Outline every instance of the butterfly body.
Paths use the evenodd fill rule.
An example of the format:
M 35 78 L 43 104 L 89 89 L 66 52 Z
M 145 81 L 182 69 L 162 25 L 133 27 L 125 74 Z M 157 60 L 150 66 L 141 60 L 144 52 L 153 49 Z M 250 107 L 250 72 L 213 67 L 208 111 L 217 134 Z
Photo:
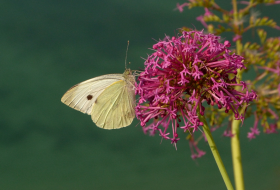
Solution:
M 70 107 L 87 114 L 91 115 L 92 120 L 98 127 L 106 129 L 116 129 L 121 128 L 127 126 L 131 124 L 135 116 L 135 95 L 134 90 L 135 78 L 130 69 L 126 69 L 123 74 L 110 74 L 104 75 L 87 80 L 76 85 L 69 89 L 63 96 L 61 100 L 62 102 Z

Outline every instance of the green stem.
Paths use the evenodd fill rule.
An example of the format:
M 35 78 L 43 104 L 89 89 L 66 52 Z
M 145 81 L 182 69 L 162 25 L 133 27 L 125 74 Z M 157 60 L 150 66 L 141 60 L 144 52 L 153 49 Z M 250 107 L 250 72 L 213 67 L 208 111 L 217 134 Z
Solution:
M 213 155 L 218 167 L 223 179 L 228 190 L 233 190 L 233 187 L 230 180 L 223 163 L 217 148 L 211 133 L 210 128 L 209 128 L 205 119 L 204 116 L 200 116 L 200 119 L 203 123 L 203 129 L 209 145 Z
M 233 165 L 234 175 L 236 190 L 244 190 L 244 186 L 243 173 L 241 157 L 240 144 L 240 136 L 239 132 L 240 120 L 234 120 L 233 118 L 232 126 L 232 134 L 234 135 L 231 139 L 232 157 Z M 237 34 L 241 35 L 240 30 L 238 25 L 236 25 L 237 22 L 239 18 L 238 17 L 238 13 L 237 4 L 236 0 L 232 0 L 233 9 L 234 23 L 234 30 L 235 34 Z M 240 39 L 236 41 L 236 54 L 241 55 L 242 44 Z M 239 69 L 237 75 L 238 82 L 241 80 L 242 76 L 241 72 Z
M 243 173 L 241 156 L 240 147 L 240 138 L 239 140 L 240 134 L 239 136 L 240 131 L 239 128 L 240 124 L 240 120 L 233 120 L 232 125 L 232 134 L 234 135 L 231 139 L 232 158 L 233 164 L 234 175 L 236 190 L 244 190 L 244 184 Z
M 238 16 L 237 4 L 236 0 L 232 0 L 233 10 L 234 24 L 233 28 L 234 26 L 234 32 L 235 34 L 239 34 L 240 36 L 239 26 L 237 24 L 239 19 Z M 237 52 L 236 52 L 239 56 L 241 52 L 241 41 L 240 39 L 236 41 L 236 48 Z

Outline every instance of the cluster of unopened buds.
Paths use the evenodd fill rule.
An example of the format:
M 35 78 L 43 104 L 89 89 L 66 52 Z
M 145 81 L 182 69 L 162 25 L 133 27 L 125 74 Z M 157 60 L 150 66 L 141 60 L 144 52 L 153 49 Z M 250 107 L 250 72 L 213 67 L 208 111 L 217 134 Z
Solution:
M 171 143 L 175 145 L 179 139 L 177 131 L 180 128 L 192 134 L 200 128 L 203 124 L 199 118 L 204 115 L 205 107 L 204 102 L 211 106 L 217 106 L 218 109 L 223 109 L 225 113 L 233 113 L 236 120 L 244 120 L 244 114 L 239 110 L 244 110 L 250 101 L 257 98 L 256 92 L 248 90 L 246 83 L 242 81 L 238 82 L 237 74 L 237 70 L 245 68 L 242 57 L 233 53 L 229 49 L 230 45 L 229 41 L 219 42 L 220 37 L 212 34 L 204 34 L 203 31 L 183 31 L 180 35 L 160 41 L 153 46 L 154 53 L 147 58 L 145 62 L 145 69 L 138 78 L 139 83 L 136 87 L 136 93 L 140 96 L 139 101 L 136 107 L 136 116 L 141 121 L 141 125 L 145 133 L 149 131 L 152 136 L 158 131 L 162 138 L 171 140 Z M 235 86 L 241 86 L 240 91 L 236 90 Z

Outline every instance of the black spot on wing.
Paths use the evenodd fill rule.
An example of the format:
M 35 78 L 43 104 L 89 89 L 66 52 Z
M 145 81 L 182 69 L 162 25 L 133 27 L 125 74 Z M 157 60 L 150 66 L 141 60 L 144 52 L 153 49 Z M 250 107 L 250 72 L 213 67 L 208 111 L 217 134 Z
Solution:
M 89 100 L 90 100 L 94 97 L 92 95 L 88 95 L 87 98 Z

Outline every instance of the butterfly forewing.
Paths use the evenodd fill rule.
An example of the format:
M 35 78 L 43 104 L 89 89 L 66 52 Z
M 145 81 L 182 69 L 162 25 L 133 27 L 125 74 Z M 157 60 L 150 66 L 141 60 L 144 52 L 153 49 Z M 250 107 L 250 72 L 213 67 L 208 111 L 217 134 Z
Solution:
M 122 74 L 107 74 L 109 75 L 105 75 L 101 76 L 85 81 L 74 86 L 67 91 L 62 98 L 61 101 L 70 107 L 87 114 L 91 115 L 92 110 L 92 106 L 93 106 L 96 100 L 105 89 L 113 83 L 122 79 L 123 79 Z

